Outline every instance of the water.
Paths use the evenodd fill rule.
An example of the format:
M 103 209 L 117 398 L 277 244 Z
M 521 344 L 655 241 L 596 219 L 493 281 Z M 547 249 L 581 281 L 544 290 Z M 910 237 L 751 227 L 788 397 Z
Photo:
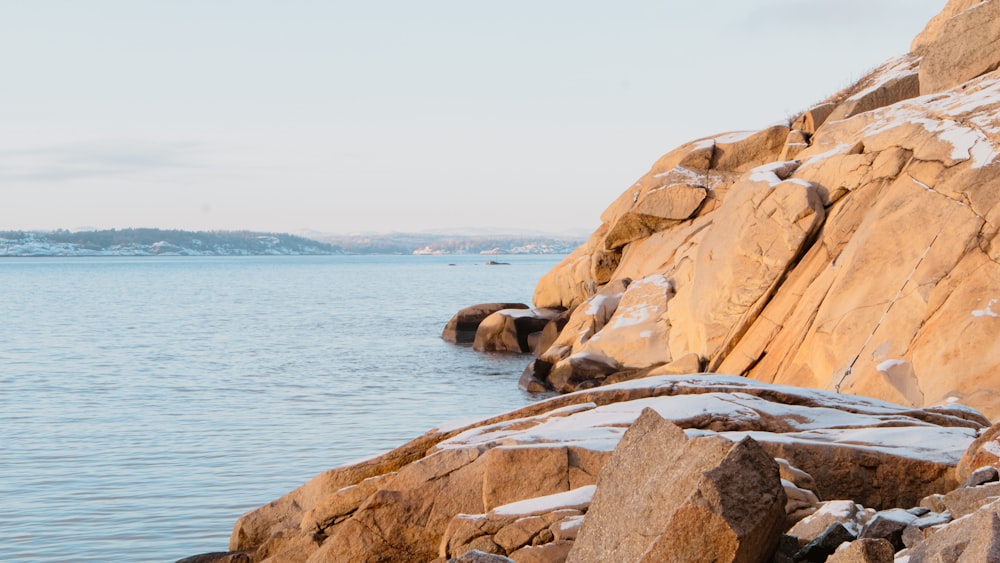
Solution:
M 528 359 L 523 356 L 481 355 L 438 339 L 444 324 L 459 308 L 484 301 L 529 301 L 535 282 L 560 259 L 555 256 L 515 256 L 500 258 L 511 266 L 486 266 L 481 256 L 11 259 L 0 261 L 0 548 L 2 561 L 163 561 L 226 548 L 232 524 L 239 515 L 289 491 L 325 469 L 394 447 L 442 422 L 496 414 L 533 401 L 515 383 Z

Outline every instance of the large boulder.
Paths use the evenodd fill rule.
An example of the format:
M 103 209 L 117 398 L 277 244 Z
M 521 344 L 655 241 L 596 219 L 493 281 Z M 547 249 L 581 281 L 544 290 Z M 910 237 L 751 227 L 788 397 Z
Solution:
M 470 343 L 474 341 L 477 330 L 482 321 L 495 312 L 502 310 L 510 310 L 529 309 L 528 305 L 520 303 L 489 303 L 470 306 L 462 309 L 451 318 L 443 330 L 441 338 L 452 343 Z
M 963 0 L 953 0 L 948 4 L 966 8 L 937 23 L 940 25 L 932 40 L 928 35 L 928 42 L 920 46 L 919 51 L 923 58 L 920 64 L 919 78 L 921 94 L 937 93 L 960 85 L 972 79 L 997 69 L 1000 64 L 1000 2 L 993 0 L 974 3 Z
M 625 435 L 601 474 L 593 502 L 568 558 L 567 562 L 620 561 L 729 561 L 752 562 L 766 560 L 773 553 L 784 526 L 785 495 L 776 462 L 750 437 L 736 443 L 717 437 L 704 437 L 688 440 L 680 428 L 664 420 L 654 410 L 646 410 Z
M 488 316 L 479 324 L 473 344 L 473 349 L 480 352 L 501 352 L 528 353 L 532 351 L 529 341 L 530 335 L 544 330 L 550 322 L 556 322 L 564 310 L 560 308 L 536 308 L 532 309 L 505 309 L 494 312 Z

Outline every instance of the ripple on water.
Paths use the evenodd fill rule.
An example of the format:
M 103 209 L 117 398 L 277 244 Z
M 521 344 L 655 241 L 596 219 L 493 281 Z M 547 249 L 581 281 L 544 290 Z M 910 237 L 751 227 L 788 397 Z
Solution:
M 532 401 L 515 387 L 526 358 L 479 355 L 436 338 L 445 322 L 459 308 L 478 302 L 516 300 L 528 302 L 536 280 L 555 264 L 557 257 L 509 257 L 507 269 L 479 267 L 481 257 L 401 257 L 335 257 L 152 259 L 29 259 L 0 261 L 0 280 L 6 296 L 0 303 L 0 438 L 0 529 L 5 559 L 16 561 L 163 561 L 225 548 L 233 522 L 240 514 L 279 496 L 327 468 L 387 450 L 445 421 L 494 414 Z

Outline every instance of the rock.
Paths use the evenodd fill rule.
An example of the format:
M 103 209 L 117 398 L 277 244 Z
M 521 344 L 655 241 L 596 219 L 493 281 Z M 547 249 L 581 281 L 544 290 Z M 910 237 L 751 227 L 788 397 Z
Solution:
M 788 530 L 788 534 L 810 543 L 831 526 L 836 523 L 840 524 L 855 536 L 859 535 L 863 526 L 871 516 L 859 505 L 852 501 L 844 500 L 823 502 L 816 512 L 796 523 Z
M 772 563 L 794 563 L 794 555 L 802 548 L 797 537 L 791 535 L 783 534 L 779 540 L 778 546 L 772 559 Z
M 480 459 L 482 449 L 466 448 L 440 451 L 402 468 L 386 487 L 378 490 L 348 519 L 328 530 L 328 537 L 312 557 L 319 561 L 397 561 L 430 560 L 437 556 L 441 536 L 454 514 L 483 512 L 482 489 L 484 466 Z
M 597 493 L 567 561 L 639 560 L 640 556 L 653 560 L 673 560 L 755 561 L 769 557 L 777 545 L 784 519 L 784 491 L 781 486 L 777 464 L 751 438 L 735 444 L 712 437 L 687 439 L 679 428 L 665 421 L 652 410 L 645 410 L 625 435 L 598 479 Z
M 707 197 L 707 191 L 705 187 L 688 183 L 675 183 L 648 189 L 637 195 L 632 207 L 626 212 L 620 215 L 604 239 L 605 247 L 609 250 L 616 250 L 629 243 L 646 237 L 694 216 Z
M 923 58 L 920 65 L 920 93 L 924 95 L 944 91 L 996 69 L 1000 64 L 1000 53 L 997 48 L 1000 43 L 1000 4 L 994 1 L 978 2 L 944 20 L 934 38 L 920 47 L 920 53 Z M 948 4 L 972 4 L 964 0 L 953 1 Z
M 484 470 L 482 488 L 483 506 L 487 510 L 521 500 L 549 495 L 569 490 L 568 466 L 568 456 L 566 448 L 508 448 L 498 447 L 488 450 L 483 456 Z
M 590 485 L 569 491 L 500 506 L 484 514 L 469 515 L 459 514 L 454 517 L 445 530 L 440 543 L 439 557 L 446 558 L 474 549 L 476 545 L 494 546 L 495 552 L 506 554 L 517 560 L 528 552 L 516 555 L 522 548 L 563 542 L 572 540 L 562 530 L 561 523 L 581 520 L 593 496 L 594 486 Z M 532 551 L 536 556 L 550 551 Z M 552 530 L 559 530 L 558 534 Z
M 818 498 L 812 491 L 800 488 L 793 483 L 782 478 L 781 482 L 786 494 L 786 503 L 785 507 L 786 517 L 786 523 L 790 524 L 798 521 L 805 517 L 814 513 L 817 509 L 819 502 Z
M 858 87 L 859 91 L 850 96 L 833 110 L 829 117 L 831 121 L 842 120 L 861 113 L 888 106 L 901 101 L 919 96 L 921 92 L 917 69 L 920 58 L 913 55 L 903 55 L 884 64 L 859 83 Z
M 884 539 L 865 538 L 851 542 L 836 550 L 830 557 L 826 559 L 827 563 L 893 563 L 895 551 L 890 542 Z
M 514 563 L 513 560 L 503 556 L 483 552 L 476 550 L 472 550 L 461 555 L 447 560 L 447 563 Z
M 602 301 L 599 297 L 584 305 L 594 318 L 593 324 L 587 323 L 585 318 L 569 322 L 567 326 L 581 326 L 576 341 L 558 340 L 560 344 L 573 344 L 573 356 L 593 356 L 613 360 L 604 362 L 619 369 L 642 368 L 674 360 L 665 346 L 670 326 L 664 314 L 673 295 L 673 285 L 661 275 L 654 275 L 642 279 L 631 281 L 617 299 L 610 297 Z M 614 303 L 614 310 L 604 323 L 597 322 L 602 308 Z M 577 369 L 573 379 L 581 382 L 584 377 Z M 595 377 L 600 378 L 607 374 L 600 369 Z M 553 383 L 553 388 L 561 388 Z M 596 329 L 593 333 L 586 332 Z
M 947 508 L 944 503 L 942 494 L 932 494 L 922 498 L 919 505 L 929 509 L 933 512 L 943 512 L 947 510 Z
M 798 561 L 815 561 L 819 562 L 826 561 L 829 556 L 835 552 L 838 546 L 845 542 L 850 542 L 856 539 L 856 535 L 838 522 L 834 522 L 814 539 L 807 544 L 794 555 L 793 560 Z
M 916 520 L 916 516 L 902 509 L 897 508 L 878 512 L 868 521 L 862 530 L 859 539 L 874 538 L 882 538 L 887 540 L 892 544 L 896 551 L 904 549 L 905 545 L 902 540 L 902 535 L 905 528 Z
M 996 467 L 989 466 L 985 467 L 981 467 L 972 472 L 961 486 L 962 487 L 974 487 L 993 482 L 1000 481 L 1000 475 Z
M 983 431 L 972 444 L 959 462 L 956 469 L 958 478 L 963 481 L 967 480 L 974 471 L 983 467 L 1000 467 L 1000 422 Z
M 899 553 L 899 557 L 909 557 L 908 561 L 945 561 L 963 563 L 1000 561 L 1000 502 L 995 502 L 981 508 L 965 518 L 960 519 L 942 527 L 915 546 Z
M 622 369 L 613 358 L 593 353 L 577 353 L 557 363 L 550 372 L 548 378 L 548 386 L 557 391 L 564 392 L 569 392 L 580 389 L 581 384 L 601 381 L 609 375 Z
M 670 153 L 609 206 L 591 240 L 560 266 L 536 290 L 554 302 L 582 302 L 624 277 L 641 281 L 658 275 L 674 290 L 670 296 L 648 295 L 659 328 L 647 342 L 636 338 L 634 329 L 604 326 L 595 343 L 570 322 L 558 342 L 572 354 L 593 350 L 630 369 L 644 369 L 693 354 L 705 361 L 704 369 L 782 383 L 871 396 L 916 407 L 970 405 L 992 418 L 1000 414 L 1000 347 L 992 345 L 1000 320 L 1000 212 L 1000 194 L 990 187 L 999 182 L 1000 132 L 989 125 L 1000 118 L 1000 73 L 983 75 L 932 96 L 916 97 L 916 81 L 923 81 L 929 59 L 953 42 L 975 45 L 982 37 L 949 31 L 961 21 L 990 30 L 998 2 L 968 3 L 951 1 L 940 27 L 929 26 L 917 52 L 890 60 L 846 92 L 793 121 L 794 135 L 782 126 L 746 135 L 723 135 L 690 143 Z M 691 217 L 671 225 L 639 228 L 624 219 L 652 190 L 673 184 L 704 187 L 707 196 Z M 781 151 L 804 140 L 810 145 L 797 154 L 797 169 L 779 161 Z M 698 151 L 712 154 L 707 167 L 687 168 L 679 163 Z M 973 59 L 949 66 L 980 64 Z M 1000 56 L 995 48 L 981 59 Z M 609 241 L 615 256 L 606 261 Z M 597 378 L 590 385 L 617 380 Z M 580 381 L 565 390 L 580 389 Z
M 792 122 L 791 126 L 793 130 L 797 130 L 807 135 L 812 135 L 827 119 L 835 108 L 835 104 L 827 102 L 812 107 L 806 111 Z
M 545 383 L 551 370 L 552 364 L 549 362 L 540 358 L 536 358 L 527 366 L 519 379 L 518 386 L 521 389 L 530 393 L 538 393 L 545 392 L 548 388 Z
M 1000 483 L 990 483 L 975 487 L 960 488 L 945 494 L 943 498 L 944 503 L 953 518 L 959 518 L 977 511 L 981 506 L 991 503 L 1000 497 Z
M 245 552 L 213 552 L 187 557 L 176 561 L 176 563 L 251 563 L 252 560 L 249 554 Z
M 789 127 L 785 125 L 777 125 L 758 131 L 731 133 L 714 138 L 715 148 L 713 153 L 710 168 L 715 169 L 736 172 L 745 172 L 763 164 L 775 161 L 780 154 L 789 132 Z
M 670 328 L 668 344 L 673 358 L 692 352 L 708 359 L 708 369 L 713 370 L 759 313 L 788 266 L 796 260 L 805 242 L 822 222 L 824 210 L 816 191 L 810 184 L 783 181 L 769 170 L 760 170 L 745 181 L 736 185 L 715 215 L 716 225 L 726 225 L 707 232 L 698 249 L 690 283 L 679 284 L 667 310 Z
M 572 547 L 573 543 L 569 541 L 558 541 L 538 546 L 527 546 L 518 550 L 511 554 L 511 558 L 518 563 L 561 563 L 565 561 Z
M 529 309 L 527 305 L 520 303 L 489 303 L 476 305 L 464 308 L 457 313 L 449 320 L 442 333 L 441 338 L 452 343 L 472 343 L 475 338 L 476 332 L 481 322 L 490 315 L 500 310 L 517 309 Z
M 785 145 L 779 157 L 780 161 L 789 161 L 795 158 L 797 154 L 809 146 L 809 135 L 797 129 L 793 129 L 789 134 L 786 140 Z
M 564 310 L 557 308 L 536 308 L 527 310 L 517 309 L 506 309 L 495 312 L 486 317 L 479 325 L 473 345 L 473 349 L 480 352 L 503 352 L 526 353 L 531 351 L 528 341 L 529 334 L 543 330 L 548 323 L 556 321 Z

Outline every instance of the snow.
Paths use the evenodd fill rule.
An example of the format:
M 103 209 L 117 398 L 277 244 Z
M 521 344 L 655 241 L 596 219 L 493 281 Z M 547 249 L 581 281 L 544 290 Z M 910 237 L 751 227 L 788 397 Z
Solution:
M 914 124 L 919 125 L 939 139 L 952 145 L 951 159 L 957 161 L 971 161 L 973 169 L 984 167 L 1000 157 L 1000 148 L 987 134 L 1000 134 L 997 124 L 1000 119 L 1000 80 L 990 79 L 976 82 L 961 89 L 911 99 L 877 110 L 880 119 L 867 126 L 862 132 L 867 136 L 872 136 L 898 128 Z M 974 116 L 967 115 L 976 112 Z
M 915 515 L 901 508 L 894 508 L 878 512 L 873 519 L 882 519 L 907 525 L 918 519 Z
M 859 508 L 855 502 L 850 500 L 836 500 L 823 503 L 823 506 L 808 518 L 817 518 L 822 515 L 829 515 L 838 520 L 847 520 L 853 517 L 858 512 Z
M 882 362 L 876 366 L 876 370 L 880 372 L 886 373 L 894 367 L 908 363 L 904 360 L 900 359 L 891 359 Z
M 932 193 L 936 193 L 936 191 L 928 185 L 927 184 L 922 182 L 911 176 L 911 180 L 916 184 L 925 190 Z
M 985 308 L 977 310 L 972 311 L 972 317 L 987 317 L 1000 318 L 1000 313 L 994 312 L 991 307 L 998 302 L 998 299 L 991 299 Z
M 981 449 L 997 457 L 1000 457 L 1000 444 L 995 440 L 990 440 L 981 445 Z
M 619 293 L 610 296 L 606 295 L 596 295 L 589 300 L 588 308 L 585 314 L 590 316 L 594 316 L 601 313 L 602 309 L 614 309 L 618 306 L 618 302 L 623 294 L 624 293 Z
M 726 144 L 737 143 L 743 141 L 759 132 L 755 130 L 750 131 L 743 131 L 726 134 L 715 138 L 713 142 Z
M 559 522 L 559 526 L 560 530 L 564 532 L 579 528 L 581 527 L 584 521 L 584 516 L 580 515 L 576 515 L 565 518 Z
M 940 464 L 956 465 L 975 436 L 975 430 L 967 428 L 945 428 L 933 426 L 909 426 L 905 427 L 878 427 L 855 429 L 825 429 L 802 432 L 794 432 L 782 434 L 754 431 L 721 432 L 720 435 L 737 442 L 748 436 L 762 442 L 781 443 L 790 444 L 798 442 L 825 444 L 830 444 L 893 455 L 906 458 L 925 460 Z
M 803 168 L 819 163 L 832 157 L 843 153 L 852 147 L 853 145 L 845 143 L 839 143 L 833 148 L 825 152 L 818 154 L 812 156 L 802 164 Z
M 705 139 L 695 143 L 692 147 L 692 151 L 697 150 L 702 150 L 706 149 L 713 148 L 715 144 L 715 139 Z
M 917 73 L 914 67 L 915 60 L 906 55 L 901 55 L 883 65 L 883 68 L 887 67 L 885 71 L 880 72 L 872 86 L 855 94 L 848 98 L 849 101 L 857 101 L 873 93 L 889 84 L 891 82 Z
M 490 513 L 496 515 L 511 516 L 530 515 L 550 512 L 565 508 L 573 508 L 587 505 L 591 502 L 596 488 L 595 484 L 582 487 L 561 493 L 519 501 L 494 508 Z

